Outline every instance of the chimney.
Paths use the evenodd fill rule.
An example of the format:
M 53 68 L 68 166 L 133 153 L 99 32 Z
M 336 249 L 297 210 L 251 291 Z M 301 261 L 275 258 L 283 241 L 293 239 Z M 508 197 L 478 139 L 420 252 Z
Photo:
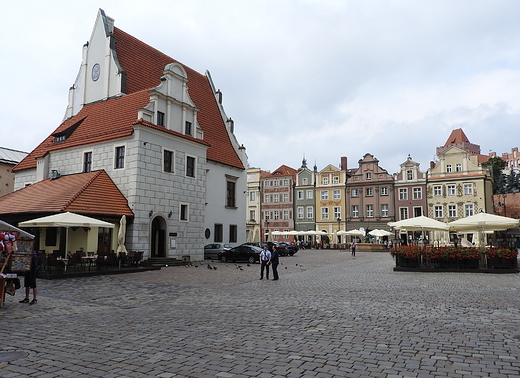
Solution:
M 346 171 L 347 169 L 347 157 L 343 156 L 342 158 L 341 156 L 341 162 L 340 167 L 342 171 Z

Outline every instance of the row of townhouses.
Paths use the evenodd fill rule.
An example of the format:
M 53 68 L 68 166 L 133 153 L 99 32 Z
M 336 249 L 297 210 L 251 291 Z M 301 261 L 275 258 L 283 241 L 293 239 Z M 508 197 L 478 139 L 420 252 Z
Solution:
M 389 222 L 423 215 L 446 222 L 473 215 L 478 212 L 494 213 L 493 192 L 493 179 L 489 169 L 480 164 L 497 155 L 480 155 L 480 145 L 471 143 L 461 128 L 453 131 L 443 146 L 437 148 L 437 161 L 432 163 L 425 173 L 410 156 L 400 166 L 399 172 L 392 174 L 380 166 L 379 161 L 370 153 L 366 153 L 355 168 L 347 168 L 347 157 L 341 157 L 339 166 L 329 165 L 320 170 L 315 167 L 309 170 L 305 158 L 298 170 L 283 165 L 271 173 L 255 168 L 248 169 L 248 201 L 247 238 L 252 241 L 264 240 L 269 231 L 323 231 L 330 235 L 339 230 L 362 229 L 366 230 L 381 229 L 390 231 Z M 513 155 L 508 164 L 509 168 L 517 167 L 519 163 L 513 148 Z M 295 236 L 281 235 L 274 238 L 280 240 L 292 240 Z M 346 239 L 339 237 L 334 243 L 342 243 Z

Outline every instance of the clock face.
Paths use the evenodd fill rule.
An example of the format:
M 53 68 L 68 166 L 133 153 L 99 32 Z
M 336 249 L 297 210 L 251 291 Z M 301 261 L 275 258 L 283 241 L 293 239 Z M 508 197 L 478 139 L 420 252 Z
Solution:
M 99 79 L 100 73 L 100 65 L 97 63 L 93 66 L 92 71 L 92 79 L 93 81 L 97 81 Z

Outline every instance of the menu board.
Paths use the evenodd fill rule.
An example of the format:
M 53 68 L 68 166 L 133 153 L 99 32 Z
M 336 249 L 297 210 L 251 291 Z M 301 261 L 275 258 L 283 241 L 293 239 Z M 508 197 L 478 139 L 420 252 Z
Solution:
M 32 240 L 18 240 L 16 241 L 15 252 L 17 254 L 24 254 L 31 253 L 33 248 L 34 241 Z
M 29 271 L 31 267 L 31 263 L 32 255 L 30 254 L 12 254 L 11 257 L 11 269 L 9 269 L 13 272 L 18 272 Z

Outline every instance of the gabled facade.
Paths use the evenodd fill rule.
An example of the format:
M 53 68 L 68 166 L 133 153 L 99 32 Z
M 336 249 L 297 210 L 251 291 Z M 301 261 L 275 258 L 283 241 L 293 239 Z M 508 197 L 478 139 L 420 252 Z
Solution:
M 17 189 L 52 176 L 78 175 L 103 169 L 125 197 L 133 214 L 127 225 L 127 249 L 144 251 L 144 257 L 166 257 L 178 259 L 202 259 L 203 245 L 210 242 L 240 243 L 245 241 L 247 158 L 243 147 L 239 145 L 233 133 L 234 123 L 226 115 L 222 106 L 222 93 L 216 90 L 209 73 L 202 75 L 115 27 L 113 20 L 100 10 L 89 42 L 83 46 L 83 58 L 77 78 L 69 93 L 69 102 L 63 123 L 15 168 Z M 111 204 L 106 202 L 106 215 L 111 216 Z M 59 186 L 59 178 L 53 181 Z
M 315 230 L 315 188 L 316 166 L 314 171 L 309 170 L 305 159 L 303 159 L 302 164 L 296 175 L 296 181 L 294 198 L 295 204 L 295 231 L 306 231 Z
M 346 157 L 342 157 L 340 166 L 339 168 L 330 164 L 316 174 L 315 192 L 316 214 L 316 231 L 322 231 L 331 234 L 342 229 L 345 215 L 344 213 L 345 205 L 345 191 L 347 179 L 347 161 Z M 335 244 L 339 241 L 331 241 Z
M 258 168 L 249 168 L 247 171 L 247 211 L 246 234 L 247 232 L 246 240 L 249 242 L 258 242 L 263 241 L 261 234 L 261 189 L 260 184 L 261 170 Z
M 262 172 L 261 176 L 262 200 L 261 205 L 263 216 L 263 225 L 262 234 L 265 240 L 265 235 L 270 231 L 294 231 L 294 219 L 293 215 L 294 209 L 293 188 L 295 184 L 296 175 L 297 171 L 290 167 L 283 165 L 272 172 Z M 289 236 L 282 236 L 273 239 L 289 241 Z
M 445 150 L 438 155 L 439 161 L 433 164 L 428 173 L 427 193 L 428 209 L 428 217 L 447 222 L 473 215 L 481 211 L 493 214 L 492 189 L 492 178 L 488 169 L 478 165 L 478 156 L 454 146 Z
M 372 154 L 368 153 L 358 161 L 358 168 L 352 171 L 351 176 L 347 182 L 347 205 L 348 214 L 347 218 L 349 230 L 363 228 L 367 231 L 375 229 L 380 229 L 389 230 L 387 223 L 395 220 L 394 195 L 393 177 L 386 170 L 379 166 L 379 162 Z
M 425 215 L 427 207 L 426 196 L 426 190 L 427 174 L 419 169 L 420 164 L 416 162 L 409 156 L 405 162 L 401 164 L 399 173 L 394 174 L 394 185 L 395 207 L 396 220 L 401 220 L 415 217 Z

